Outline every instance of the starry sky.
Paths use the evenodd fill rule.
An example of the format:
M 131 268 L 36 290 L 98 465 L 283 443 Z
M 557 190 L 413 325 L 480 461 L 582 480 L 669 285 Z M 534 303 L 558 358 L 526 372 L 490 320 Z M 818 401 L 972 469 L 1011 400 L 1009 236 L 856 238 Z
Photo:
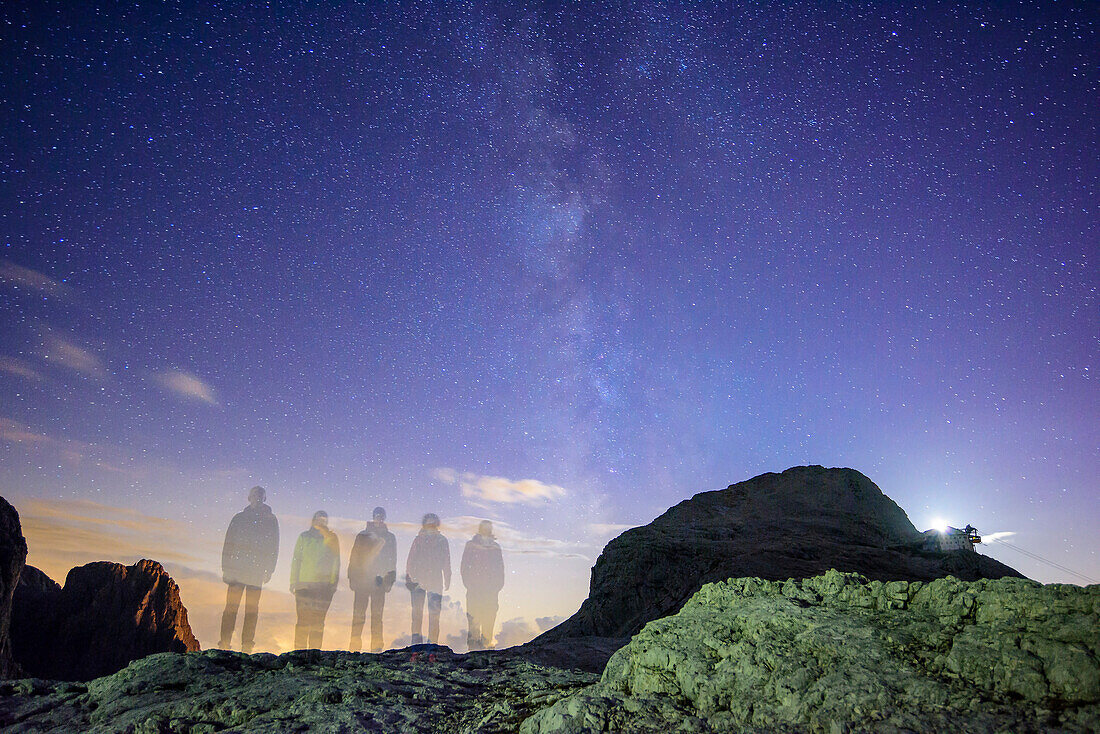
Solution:
M 20 509 L 35 562 L 58 580 L 78 561 L 157 557 L 179 578 L 200 641 L 215 641 L 221 535 L 253 484 L 263 484 L 282 524 L 283 554 L 273 587 L 284 588 L 292 543 L 315 509 L 327 509 L 346 549 L 375 504 L 388 507 L 401 563 L 423 512 L 440 513 L 456 560 L 479 518 L 494 519 L 510 573 L 500 616 L 520 638 L 575 610 L 587 592 L 588 570 L 606 540 L 694 494 L 795 465 L 851 466 L 867 474 L 925 530 L 939 520 L 1005 536 L 980 550 L 1045 583 L 1100 580 L 1100 397 L 1095 380 L 1100 349 L 1097 5 L 1088 3 L 493 3 L 128 3 L 6 2 L 0 9 L 0 491 Z

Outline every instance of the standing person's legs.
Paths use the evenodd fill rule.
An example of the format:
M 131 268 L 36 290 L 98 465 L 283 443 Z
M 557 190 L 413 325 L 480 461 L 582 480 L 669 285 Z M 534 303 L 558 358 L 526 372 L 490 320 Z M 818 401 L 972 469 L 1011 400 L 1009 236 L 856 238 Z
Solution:
M 439 634 L 439 622 L 442 600 L 442 594 L 432 592 L 427 595 L 428 611 L 428 641 L 435 644 L 438 640 Z
M 318 591 L 314 597 L 313 618 L 313 624 L 310 634 L 310 649 L 322 649 L 325 619 L 333 596 L 332 592 L 322 591 Z
M 294 649 L 305 649 L 309 639 L 309 626 L 311 614 L 310 612 L 311 600 L 307 591 L 297 591 L 295 594 L 297 617 L 295 628 Z
M 360 651 L 362 647 L 362 632 L 365 620 L 366 610 L 367 605 L 371 598 L 367 591 L 361 590 L 354 591 L 353 609 L 349 650 L 356 652 Z
M 467 593 L 467 604 L 469 624 L 468 644 L 471 650 L 476 649 L 483 649 L 492 643 L 496 616 L 498 609 L 496 595 L 492 593 Z
M 232 637 L 242 593 L 245 588 L 243 584 L 235 583 L 229 583 L 227 587 L 226 603 L 222 615 L 220 639 L 218 645 L 219 649 L 230 649 Z
M 424 605 L 425 601 L 425 592 L 422 587 L 416 586 L 410 589 L 411 599 L 411 638 L 412 644 L 419 644 L 423 642 L 422 631 Z
M 477 597 L 468 591 L 466 598 L 466 603 L 468 630 L 467 641 L 469 651 L 481 649 L 482 645 L 482 638 L 480 630 L 480 619 L 477 608 Z
M 480 630 L 484 647 L 493 647 L 495 621 L 498 610 L 498 600 L 495 593 L 484 600 Z
M 261 586 L 245 586 L 245 600 L 244 617 L 242 630 L 241 651 L 247 654 L 251 653 L 254 645 L 255 632 L 257 624 L 258 608 L 261 592 Z
M 380 586 L 374 586 L 370 592 L 371 636 L 371 648 L 372 652 L 380 652 L 384 646 L 383 637 L 383 613 L 385 601 L 385 590 Z

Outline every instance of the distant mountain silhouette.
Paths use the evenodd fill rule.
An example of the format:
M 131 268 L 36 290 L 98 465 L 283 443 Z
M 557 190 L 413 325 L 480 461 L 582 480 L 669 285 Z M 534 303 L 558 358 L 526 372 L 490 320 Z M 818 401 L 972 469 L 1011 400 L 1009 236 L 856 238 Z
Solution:
M 770 580 L 811 578 L 831 569 L 860 573 L 872 579 L 924 581 L 951 575 L 964 580 L 1023 576 L 1012 568 L 971 550 L 944 552 L 922 548 L 924 539 L 901 509 L 868 478 L 854 469 L 807 466 L 764 474 L 721 490 L 701 493 L 673 507 L 646 526 L 630 529 L 608 543 L 592 570 L 589 596 L 575 615 L 530 643 L 534 647 L 581 637 L 625 638 L 638 633 L 647 622 L 675 613 L 705 583 L 736 577 L 758 577 Z

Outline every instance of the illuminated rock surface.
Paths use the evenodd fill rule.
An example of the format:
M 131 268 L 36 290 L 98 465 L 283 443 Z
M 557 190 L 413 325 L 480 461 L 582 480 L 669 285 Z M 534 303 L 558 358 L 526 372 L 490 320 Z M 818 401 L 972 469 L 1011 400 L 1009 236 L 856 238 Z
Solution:
M 782 582 L 736 579 L 705 586 L 677 615 L 652 622 L 610 659 L 600 682 L 549 707 L 524 723 L 523 733 L 694 731 L 843 731 L 1092 732 L 1100 729 L 1100 586 L 1041 585 L 1021 579 L 884 583 L 834 571 L 810 580 Z
M 950 575 L 967 580 L 1021 575 L 1016 570 L 974 551 L 939 552 L 921 549 L 925 539 L 912 524 L 904 511 L 868 478 L 854 469 L 803 466 L 776 473 L 767 473 L 720 490 L 701 493 L 674 506 L 648 525 L 626 531 L 607 544 L 592 570 L 589 595 L 577 613 L 539 638 L 557 640 L 590 636 L 631 637 L 647 622 L 675 613 L 705 583 L 740 577 L 757 577 L 775 580 L 812 577 L 834 568 L 884 580 L 929 580 Z

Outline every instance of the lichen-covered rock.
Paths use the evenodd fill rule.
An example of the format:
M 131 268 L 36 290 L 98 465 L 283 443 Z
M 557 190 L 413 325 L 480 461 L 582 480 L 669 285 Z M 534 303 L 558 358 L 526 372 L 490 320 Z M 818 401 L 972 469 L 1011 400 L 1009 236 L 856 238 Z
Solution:
M 210 732 L 226 730 L 264 732 L 515 732 L 525 717 L 597 679 L 595 674 L 535 665 L 507 651 L 486 651 L 457 656 L 443 646 L 425 645 L 380 654 L 298 651 L 278 656 L 267 654 L 247 655 L 217 650 L 196 653 L 154 655 L 134 663 L 118 673 L 84 684 L 52 683 L 30 678 L 0 686 L 0 726 L 7 732 Z
M 951 577 L 926 583 L 868 581 L 865 577 L 831 571 L 821 576 L 798 581 L 775 582 L 758 579 L 734 579 L 705 586 L 676 614 L 650 623 L 610 660 L 599 683 L 557 703 L 523 723 L 526 734 L 602 731 L 795 731 L 799 732 L 964 730 L 970 732 L 1100 731 L 1100 586 L 1041 585 L 1021 578 L 964 582 Z
M 21 674 L 18 665 L 13 661 L 10 637 L 11 611 L 14 592 L 28 553 L 26 541 L 22 534 L 18 512 L 4 498 L 0 497 L 0 678 L 6 678 Z
M 775 580 L 812 577 L 834 568 L 884 580 L 930 580 L 951 575 L 968 580 L 1022 575 L 1009 567 L 971 550 L 946 552 L 925 550 L 924 539 L 901 509 L 868 478 L 854 469 L 807 466 L 764 474 L 721 490 L 701 493 L 673 507 L 647 526 L 630 529 L 608 543 L 592 570 L 589 596 L 574 616 L 540 636 L 540 641 L 596 636 L 628 638 L 639 631 L 645 623 L 676 612 L 705 583 L 738 577 L 757 577 Z
M 200 647 L 191 630 L 177 585 L 156 561 L 144 560 L 130 566 L 103 561 L 71 569 L 61 590 L 40 572 L 19 589 L 14 627 L 22 638 L 16 643 L 16 651 L 30 673 L 39 677 L 60 680 L 88 680 L 116 672 L 133 661 L 154 653 L 196 651 Z

